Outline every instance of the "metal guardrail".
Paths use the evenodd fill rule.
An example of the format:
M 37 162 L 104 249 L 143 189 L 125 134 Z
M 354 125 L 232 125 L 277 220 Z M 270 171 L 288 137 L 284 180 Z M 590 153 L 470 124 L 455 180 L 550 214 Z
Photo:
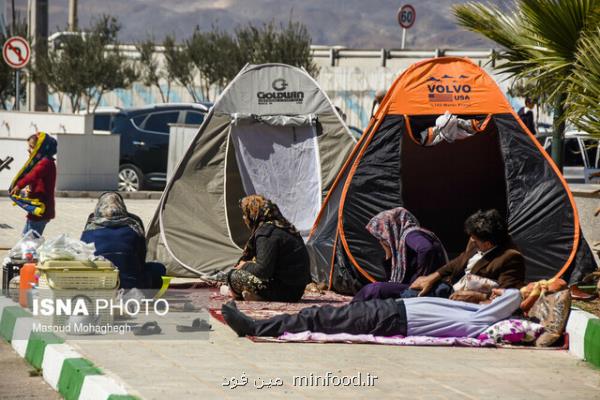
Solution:
M 444 49 L 438 48 L 429 50 L 393 49 L 379 48 L 381 49 L 356 49 L 337 46 L 311 45 L 312 57 L 319 59 L 329 58 L 329 66 L 336 66 L 339 60 L 346 59 L 380 59 L 380 65 L 385 67 L 388 60 L 402 58 L 432 58 L 445 56 L 462 57 L 467 57 L 479 60 L 493 60 L 496 50 L 492 49 L 474 49 L 470 50 L 454 49 Z M 117 48 L 128 57 L 134 59 L 139 58 L 139 52 L 135 44 L 120 44 L 118 45 L 107 45 L 105 49 L 110 50 Z M 49 37 L 49 43 L 51 47 L 56 43 L 60 43 L 61 37 L 76 34 L 72 32 L 57 32 Z M 165 51 L 164 46 L 158 45 L 155 48 L 155 52 L 161 54 Z

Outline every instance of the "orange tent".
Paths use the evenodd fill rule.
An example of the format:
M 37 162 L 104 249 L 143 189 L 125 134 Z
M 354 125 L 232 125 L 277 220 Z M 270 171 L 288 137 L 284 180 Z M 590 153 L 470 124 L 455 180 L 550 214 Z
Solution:
M 354 293 L 366 283 L 390 279 L 381 263 L 383 252 L 379 244 L 367 231 L 365 226 L 371 217 L 384 210 L 400 206 L 406 207 L 418 218 L 422 226 L 436 233 L 452 257 L 463 250 L 468 239 L 463 229 L 464 220 L 476 210 L 495 208 L 506 216 L 511 236 L 525 257 L 528 281 L 566 274 L 574 282 L 596 267 L 588 245 L 582 238 L 576 206 L 567 184 L 552 160 L 518 117 L 492 78 L 482 69 L 468 59 L 443 57 L 423 61 L 413 65 L 395 80 L 357 145 L 338 176 L 313 227 L 308 244 L 311 256 L 313 280 L 328 283 L 330 288 L 342 293 Z M 478 133 L 467 139 L 450 143 L 444 142 L 432 147 L 423 146 L 418 134 L 434 126 L 436 118 L 447 112 L 472 121 Z

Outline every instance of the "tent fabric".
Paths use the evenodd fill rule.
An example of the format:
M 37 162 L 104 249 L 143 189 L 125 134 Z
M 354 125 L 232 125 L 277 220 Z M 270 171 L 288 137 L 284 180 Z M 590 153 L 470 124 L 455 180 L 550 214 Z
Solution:
M 216 101 L 168 183 L 149 228 L 147 237 L 148 247 L 147 259 L 164 262 L 170 275 L 186 277 L 201 276 L 221 271 L 236 264 L 250 232 L 243 224 L 239 200 L 246 195 L 256 193 L 263 194 L 277 202 L 285 216 L 307 236 L 323 201 L 349 153 L 355 145 L 355 141 L 329 99 L 314 80 L 304 70 L 282 64 L 248 65 L 232 81 Z
M 251 126 L 232 127 L 231 132 L 235 144 L 236 156 L 241 173 L 245 193 L 259 193 L 275 202 L 283 214 L 294 223 L 300 234 L 307 237 L 320 208 L 321 202 L 321 180 L 319 168 L 318 149 L 315 129 L 310 127 L 282 126 L 277 127 L 263 124 L 255 124 Z
M 575 282 L 595 267 L 592 255 L 581 233 L 575 203 L 567 185 L 554 163 L 511 108 L 492 78 L 470 60 L 448 57 L 423 61 L 408 68 L 392 85 L 366 131 L 339 175 L 312 229 L 308 243 L 313 279 L 319 282 L 328 282 L 330 288 L 343 294 L 355 294 L 365 283 L 389 280 L 381 261 L 384 253 L 380 245 L 364 228 L 371 217 L 382 211 L 401 206 L 410 210 L 424 226 L 439 236 L 452 258 L 465 248 L 468 239 L 463 229 L 464 219 L 479 209 L 496 208 L 506 217 L 512 239 L 523 253 L 526 264 L 526 278 L 531 281 L 558 276 L 568 277 Z M 434 126 L 437 118 L 447 112 L 463 119 L 473 120 L 477 132 L 471 137 L 449 143 L 444 141 L 432 147 L 423 146 L 419 133 Z

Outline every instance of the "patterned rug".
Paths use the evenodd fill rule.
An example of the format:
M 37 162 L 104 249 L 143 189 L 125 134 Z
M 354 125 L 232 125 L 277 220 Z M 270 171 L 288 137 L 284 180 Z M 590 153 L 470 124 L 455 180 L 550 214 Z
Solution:
M 280 314 L 287 313 L 294 314 L 307 307 L 327 305 L 340 306 L 348 304 L 353 297 L 345 296 L 329 291 L 322 292 L 306 292 L 298 303 L 270 302 L 246 301 L 235 301 L 238 309 L 254 319 L 266 319 Z M 223 304 L 231 300 L 230 296 L 224 296 L 215 290 L 210 294 L 210 304 L 209 309 L 212 316 L 223 322 L 220 309 Z

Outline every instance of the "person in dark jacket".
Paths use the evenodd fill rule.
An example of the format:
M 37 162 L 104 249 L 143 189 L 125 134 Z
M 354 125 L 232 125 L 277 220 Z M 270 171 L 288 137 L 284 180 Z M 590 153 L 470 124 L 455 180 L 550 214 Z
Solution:
M 366 226 L 367 230 L 379 241 L 385 252 L 385 258 L 384 263 L 389 281 L 372 283 L 365 286 L 355 295 L 353 301 L 363 301 L 376 298 L 383 299 L 399 297 L 418 277 L 429 274 L 448 261 L 446 252 L 441 242 L 434 233 L 421 227 L 416 217 L 403 207 L 398 207 L 393 209 L 384 211 L 374 216 Z
M 308 253 L 302 237 L 293 225 L 283 217 L 277 205 L 260 195 L 250 195 L 242 199 L 240 203 L 244 221 L 251 233 L 239 262 L 228 274 L 228 285 L 236 298 L 245 300 L 295 302 L 301 299 L 306 285 L 310 282 L 310 270 Z
M 407 297 L 414 295 L 422 296 L 433 295 L 439 297 L 449 297 L 454 300 L 477 303 L 485 300 L 489 296 L 480 292 L 468 290 L 453 291 L 452 285 L 457 284 L 460 279 L 469 274 L 495 281 L 499 288 L 520 288 L 524 285 L 525 277 L 525 269 L 524 258 L 510 239 L 506 222 L 497 210 L 489 210 L 475 212 L 465 222 L 465 230 L 470 239 L 464 252 L 431 274 L 418 278 L 412 283 L 409 293 L 402 296 Z
M 139 217 L 128 212 L 123 199 L 120 194 L 113 192 L 108 192 L 101 195 L 98 201 L 94 212 L 89 216 L 80 240 L 89 243 L 94 243 L 96 250 L 95 254 L 111 261 L 119 270 L 120 287 L 126 289 L 134 288 L 147 289 L 159 289 L 162 285 L 162 276 L 166 274 L 166 270 L 163 264 L 152 262 L 145 262 L 146 250 L 145 233 L 143 223 Z
M 23 230 L 23 235 L 32 229 L 42 236 L 47 223 L 55 217 L 55 201 L 56 165 L 53 157 L 57 151 L 57 141 L 43 131 L 28 137 L 28 150 L 30 155 L 26 163 L 15 177 L 9 189 L 11 199 L 18 205 L 27 211 L 27 221 Z
M 525 106 L 518 110 L 518 115 L 528 129 L 533 135 L 537 134 L 535 126 L 534 116 L 533 109 L 535 105 L 534 101 L 530 98 L 528 96 L 525 100 Z

